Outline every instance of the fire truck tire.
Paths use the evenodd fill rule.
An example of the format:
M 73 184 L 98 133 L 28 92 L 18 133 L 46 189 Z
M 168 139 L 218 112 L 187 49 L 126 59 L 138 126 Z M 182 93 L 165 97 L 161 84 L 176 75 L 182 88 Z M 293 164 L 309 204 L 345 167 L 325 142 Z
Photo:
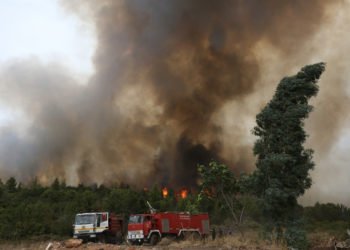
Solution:
M 115 238 L 115 244 L 120 245 L 122 244 L 123 240 L 122 236 L 118 234 L 117 234 Z
M 182 231 L 179 237 L 179 240 L 184 241 L 182 240 L 187 240 L 192 239 L 192 235 L 191 232 L 186 231 Z
M 157 234 L 153 233 L 151 236 L 150 240 L 150 244 L 153 246 L 157 244 L 159 240 L 159 236 Z
M 201 236 L 199 232 L 192 232 L 192 239 L 196 241 L 199 241 L 201 238 Z
M 183 232 L 181 232 L 181 234 L 176 238 L 180 241 L 181 241 L 185 240 L 185 236 Z
M 131 245 L 142 245 L 143 243 L 143 241 L 131 241 L 131 243 L 130 241 Z

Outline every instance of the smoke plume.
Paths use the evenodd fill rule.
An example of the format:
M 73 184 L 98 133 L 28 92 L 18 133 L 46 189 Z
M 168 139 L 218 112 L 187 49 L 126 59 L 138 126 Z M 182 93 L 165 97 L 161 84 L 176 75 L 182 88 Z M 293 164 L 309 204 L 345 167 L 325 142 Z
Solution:
M 205 164 L 214 159 L 224 162 L 237 173 L 254 169 L 252 150 L 254 139 L 250 133 L 256 114 L 272 96 L 274 88 L 284 75 L 293 74 L 301 67 L 316 60 L 328 62 L 327 72 L 332 70 L 332 56 L 322 53 L 318 39 L 324 39 L 323 27 L 335 25 L 330 17 L 337 7 L 347 4 L 340 1 L 304 0 L 282 1 L 238 0 L 234 1 L 184 0 L 168 1 L 142 0 L 106 1 L 62 1 L 63 6 L 69 11 L 81 15 L 93 23 L 98 41 L 98 46 L 93 60 L 96 72 L 86 85 L 78 84 L 70 76 L 69 70 L 57 65 L 43 65 L 39 62 L 27 61 L 12 62 L 2 68 L 0 74 L 0 95 L 3 102 L 25 115 L 27 122 L 24 128 L 14 124 L 2 128 L 0 132 L 0 173 L 4 176 L 14 175 L 26 182 L 37 175 L 42 182 L 50 183 L 56 176 L 72 184 L 83 183 L 87 184 L 100 183 L 111 185 L 123 182 L 139 187 L 151 185 L 156 182 L 177 188 L 197 185 L 197 164 Z M 342 103 L 350 103 L 343 89 L 344 80 L 330 72 L 321 84 L 320 100 L 332 104 L 325 107 L 315 101 L 316 111 L 307 125 L 311 138 L 311 146 L 322 144 L 318 149 L 326 154 L 331 148 L 343 123 L 340 118 L 346 110 Z M 335 130 L 319 138 L 331 124 L 337 124 Z M 324 116 L 331 111 L 332 121 L 325 121 Z M 328 89 L 336 86 L 331 92 L 322 92 L 322 88 Z

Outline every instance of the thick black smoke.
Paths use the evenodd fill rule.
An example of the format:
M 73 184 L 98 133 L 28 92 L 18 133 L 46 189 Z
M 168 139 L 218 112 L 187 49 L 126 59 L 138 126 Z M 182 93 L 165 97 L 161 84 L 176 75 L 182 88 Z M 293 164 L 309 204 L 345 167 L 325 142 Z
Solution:
M 259 81 L 262 75 L 261 64 L 256 55 L 257 48 L 262 41 L 287 60 L 303 48 L 325 21 L 325 12 L 331 3 L 323 0 L 264 1 L 256 0 L 219 1 L 199 0 L 169 0 L 159 1 L 130 0 L 126 1 L 64 1 L 66 8 L 79 12 L 78 4 L 91 10 L 89 18 L 94 22 L 98 41 L 94 62 L 96 72 L 87 85 L 77 85 L 68 77 L 69 73 L 57 73 L 49 67 L 21 61 L 1 70 L 0 87 L 6 102 L 22 110 L 32 121 L 22 138 L 14 127 L 2 131 L 0 150 L 2 172 L 7 175 L 15 173 L 25 179 L 39 175 L 43 182 L 58 176 L 72 183 L 98 183 L 113 184 L 124 182 L 137 186 L 149 185 L 155 181 L 175 187 L 197 185 L 197 164 L 205 164 L 212 159 L 223 161 L 237 172 L 252 169 L 254 162 L 250 147 L 243 142 L 246 135 L 233 136 L 228 146 L 222 144 L 223 127 L 214 120 L 226 104 L 233 101 L 242 106 L 245 98 L 259 91 Z M 9 146 L 13 148 L 15 156 L 7 153 Z M 232 149 L 232 154 L 227 153 L 224 147 Z

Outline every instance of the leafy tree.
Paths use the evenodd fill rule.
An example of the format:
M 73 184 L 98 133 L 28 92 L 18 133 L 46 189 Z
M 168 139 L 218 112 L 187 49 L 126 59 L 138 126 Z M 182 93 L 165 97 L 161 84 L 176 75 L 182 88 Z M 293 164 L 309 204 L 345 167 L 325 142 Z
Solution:
M 147 211 L 146 202 L 141 194 L 130 188 L 113 188 L 111 192 L 105 197 L 103 202 L 104 206 L 108 211 L 123 215 L 127 217 L 132 213 L 143 213 Z
M 205 198 L 213 199 L 222 200 L 228 209 L 230 214 L 231 215 L 235 225 L 239 230 L 242 234 L 241 226 L 244 209 L 245 208 L 238 198 L 239 193 L 243 193 L 241 187 L 231 171 L 230 171 L 226 165 L 222 164 L 218 164 L 214 161 L 210 161 L 209 166 L 201 165 L 197 168 L 202 178 L 201 191 L 199 195 L 199 199 L 207 199 Z
M 162 190 L 160 190 L 157 184 L 154 184 L 150 190 L 148 191 L 147 191 L 146 195 L 147 199 L 154 208 L 158 210 L 160 209 L 160 203 L 163 198 Z
M 313 151 L 310 149 L 304 149 L 303 145 L 307 136 L 303 128 L 305 119 L 313 108 L 308 102 L 311 97 L 316 96 L 318 89 L 317 81 L 325 69 L 325 63 L 317 63 L 319 64 L 310 65 L 303 67 L 297 75 L 283 78 L 279 84 L 275 93 L 272 99 L 256 117 L 257 126 L 253 130 L 253 134 L 259 137 L 254 146 L 254 154 L 257 155 L 256 171 L 253 175 L 256 182 L 256 193 L 261 199 L 264 212 L 272 222 L 272 227 L 278 235 L 278 239 L 282 238 L 284 229 L 293 223 L 293 229 L 287 230 L 288 236 L 288 243 L 294 245 L 294 241 L 291 237 L 295 235 L 299 238 L 303 238 L 300 234 L 293 234 L 295 227 L 297 199 L 307 189 L 311 186 L 311 179 L 308 172 L 315 166 L 312 160 Z

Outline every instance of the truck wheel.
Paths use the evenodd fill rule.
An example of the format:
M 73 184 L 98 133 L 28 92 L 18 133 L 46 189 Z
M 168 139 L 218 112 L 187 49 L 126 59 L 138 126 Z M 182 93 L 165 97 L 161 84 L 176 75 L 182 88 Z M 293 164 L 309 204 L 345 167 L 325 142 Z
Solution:
M 150 244 L 153 246 L 157 244 L 159 240 L 159 236 L 158 235 L 154 233 L 153 235 L 152 233 L 150 240 Z
M 201 238 L 201 236 L 199 232 L 192 232 L 192 239 L 196 241 L 199 241 Z
M 134 245 L 142 245 L 143 243 L 143 241 L 131 241 L 131 244 Z
M 185 236 L 183 232 L 176 238 L 180 241 L 184 241 L 185 240 Z
M 121 245 L 123 241 L 122 236 L 117 234 L 115 238 L 115 244 L 120 245 Z

